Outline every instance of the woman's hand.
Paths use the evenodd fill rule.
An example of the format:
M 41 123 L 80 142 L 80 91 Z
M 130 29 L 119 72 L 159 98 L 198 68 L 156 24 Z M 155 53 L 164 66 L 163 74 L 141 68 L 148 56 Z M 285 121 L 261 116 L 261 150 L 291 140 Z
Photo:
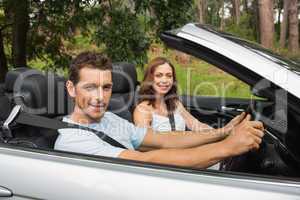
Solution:
M 242 113 L 239 115 L 238 115 L 234 118 L 222 128 L 225 134 L 228 135 L 231 133 L 232 129 L 243 121 L 244 118 L 245 120 L 246 114 L 244 111 L 243 113 Z

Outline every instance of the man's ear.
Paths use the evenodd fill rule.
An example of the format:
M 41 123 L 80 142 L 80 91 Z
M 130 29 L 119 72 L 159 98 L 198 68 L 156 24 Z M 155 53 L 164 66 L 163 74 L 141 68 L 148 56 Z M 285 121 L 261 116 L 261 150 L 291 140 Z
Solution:
M 75 86 L 72 81 L 68 80 L 66 83 L 66 87 L 69 95 L 71 96 L 69 97 L 75 98 L 76 96 Z

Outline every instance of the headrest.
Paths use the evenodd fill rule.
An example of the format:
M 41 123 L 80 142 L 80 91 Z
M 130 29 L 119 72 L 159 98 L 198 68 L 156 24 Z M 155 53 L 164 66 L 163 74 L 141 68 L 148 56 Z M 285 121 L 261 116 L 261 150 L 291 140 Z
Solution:
M 132 121 L 132 117 L 130 112 L 128 108 L 128 106 L 123 98 L 119 96 L 112 95 L 112 97 L 109 103 L 108 110 L 116 114 L 120 117 L 129 121 Z
M 115 93 L 126 93 L 134 91 L 136 86 L 138 83 L 137 79 L 137 75 L 136 70 L 134 65 L 129 63 L 123 62 L 116 62 L 118 63 L 113 63 L 113 70 L 112 77 L 113 85 L 112 92 Z
M 63 115 L 67 114 L 70 108 L 66 90 L 65 87 L 65 79 L 54 74 L 50 72 L 45 73 L 39 72 L 41 71 L 25 68 L 19 68 L 8 72 L 6 76 L 5 85 L 6 92 L 12 93 L 14 101 L 17 104 L 22 105 L 24 111 L 35 114 L 50 116 Z
M 14 70 L 8 71 L 5 78 L 5 90 L 8 92 L 12 92 L 14 87 L 14 84 L 16 80 L 19 76 L 21 74 L 26 72 L 30 70 L 34 71 L 38 71 L 36 70 L 30 69 L 23 67 L 25 68 L 18 68 Z

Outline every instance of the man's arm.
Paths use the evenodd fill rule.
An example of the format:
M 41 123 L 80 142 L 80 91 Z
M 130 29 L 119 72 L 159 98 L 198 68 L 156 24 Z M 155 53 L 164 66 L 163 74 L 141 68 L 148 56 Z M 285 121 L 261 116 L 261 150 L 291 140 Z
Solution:
M 149 128 L 141 145 L 140 148 L 164 149 L 177 148 L 179 149 L 184 148 L 190 148 L 199 146 L 219 141 L 223 139 L 228 135 L 220 130 L 221 129 L 216 130 L 196 132 L 194 131 L 181 131 L 159 132 L 155 132 L 150 128 Z
M 119 157 L 124 159 L 135 160 L 154 163 L 173 165 L 180 166 L 200 168 L 206 168 L 210 166 L 231 155 L 227 148 L 220 142 L 216 143 L 210 144 L 199 147 L 194 148 L 182 149 L 165 149 L 155 150 L 146 152 L 142 152 L 129 150 L 122 151 Z
M 205 168 L 210 166 L 228 157 L 238 155 L 246 152 L 253 149 L 258 149 L 261 142 L 261 138 L 263 137 L 262 124 L 259 122 L 250 122 L 248 116 L 246 122 L 245 120 L 239 125 L 234 129 L 234 133 L 229 136 L 224 140 L 216 143 L 205 145 L 198 147 L 183 149 L 164 149 L 151 151 L 143 153 L 138 151 L 126 150 L 122 152 L 119 156 L 120 158 L 134 160 L 157 163 L 164 164 L 169 164 L 173 165 L 190 167 Z

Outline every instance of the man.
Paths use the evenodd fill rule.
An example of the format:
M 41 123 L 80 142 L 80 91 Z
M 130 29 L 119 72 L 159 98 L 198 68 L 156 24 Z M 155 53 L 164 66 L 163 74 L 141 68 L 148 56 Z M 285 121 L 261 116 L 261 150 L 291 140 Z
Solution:
M 124 149 L 112 146 L 99 138 L 94 133 L 83 130 L 75 129 L 65 129 L 59 130 L 60 134 L 55 144 L 55 149 L 97 155 L 107 156 L 142 161 L 191 167 L 205 168 L 214 164 L 226 158 L 244 153 L 254 149 L 258 149 L 263 137 L 263 126 L 261 122 L 254 121 L 250 121 L 250 116 L 241 115 L 233 119 L 225 128 L 210 130 L 206 132 L 171 132 L 162 134 L 154 133 L 151 129 L 137 127 L 125 120 L 106 110 L 112 94 L 112 65 L 110 60 L 102 54 L 89 52 L 85 52 L 77 56 L 71 63 L 70 70 L 69 79 L 66 84 L 69 95 L 74 99 L 75 105 L 73 113 L 69 116 L 63 119 L 70 123 L 75 123 L 102 131 L 128 148 Z M 137 151 L 144 148 L 153 150 L 145 152 Z

